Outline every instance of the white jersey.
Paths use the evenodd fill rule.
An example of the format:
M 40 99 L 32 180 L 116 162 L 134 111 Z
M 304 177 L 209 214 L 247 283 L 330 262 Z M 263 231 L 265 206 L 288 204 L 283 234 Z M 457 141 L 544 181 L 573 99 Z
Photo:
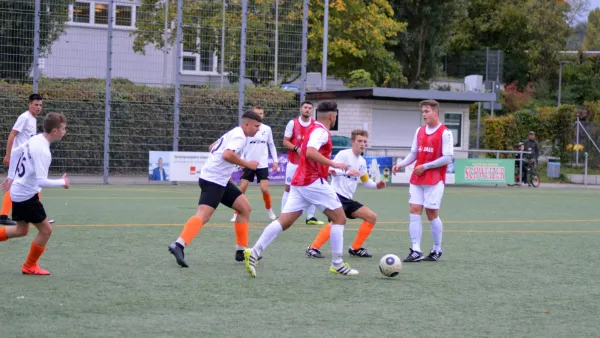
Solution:
M 241 127 L 236 127 L 225 134 L 217 141 L 201 171 L 200 178 L 204 180 L 209 181 L 222 186 L 226 186 L 232 174 L 236 169 L 237 165 L 224 160 L 222 156 L 225 150 L 233 150 L 239 157 L 242 154 L 246 144 L 246 137 Z
M 40 180 L 47 180 L 49 168 L 51 163 L 50 143 L 42 134 L 38 134 L 30 139 L 29 141 L 12 150 L 11 156 L 9 177 L 14 178 L 10 191 L 11 199 L 16 202 L 22 202 L 31 198 L 41 190 Z
M 270 126 L 263 124 L 262 123 L 257 133 L 254 137 L 247 137 L 246 146 L 244 152 L 244 159 L 249 161 L 253 160 L 259 162 L 257 169 L 268 167 L 268 160 L 269 152 L 275 163 L 277 160 L 277 154 L 275 145 L 273 139 L 272 131 Z
M 332 178 L 332 186 L 337 194 L 352 200 L 356 191 L 358 183 L 363 175 L 367 174 L 367 167 L 366 160 L 361 155 L 355 156 L 351 149 L 346 149 L 337 153 L 333 160 L 335 162 L 348 164 L 348 170 L 358 170 L 361 176 L 349 176 L 337 175 Z
M 14 138 L 13 149 L 24 144 L 31 138 L 36 135 L 37 131 L 37 119 L 28 111 L 24 111 L 17 119 L 12 129 L 19 132 Z

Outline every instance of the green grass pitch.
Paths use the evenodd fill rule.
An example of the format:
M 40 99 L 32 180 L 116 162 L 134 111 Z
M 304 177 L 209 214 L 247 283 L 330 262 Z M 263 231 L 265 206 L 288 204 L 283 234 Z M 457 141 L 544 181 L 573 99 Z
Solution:
M 330 275 L 329 259 L 309 260 L 303 253 L 320 228 L 306 225 L 301 221 L 278 237 L 265 252 L 255 279 L 249 278 L 242 264 L 234 262 L 234 232 L 230 210 L 221 206 L 186 251 L 187 269 L 180 268 L 166 249 L 176 239 L 186 219 L 195 212 L 200 188 L 193 186 L 74 186 L 70 189 L 45 189 L 41 197 L 49 216 L 57 221 L 52 238 L 39 264 L 53 273 L 49 277 L 25 276 L 19 271 L 35 232 L 34 228 L 27 237 L 0 243 L 0 274 L 1 278 L 0 327 L 1 337 L 583 337 L 600 336 L 600 286 L 600 210 L 597 190 L 578 189 L 486 188 L 447 187 L 440 214 L 445 228 L 442 261 L 405 264 L 398 278 L 385 278 L 378 270 L 378 259 L 389 252 L 404 258 L 409 252 L 407 187 L 390 187 L 382 191 L 359 190 L 355 198 L 371 207 L 380 218 L 365 246 L 375 255 L 372 259 L 345 258 L 361 275 L 354 278 Z M 254 185 L 247 193 L 253 205 L 250 241 L 252 246 L 268 222 L 258 188 Z M 345 251 L 353 241 L 359 222 L 350 219 L 345 231 Z M 432 248 L 428 223 L 424 221 L 423 251 Z M 278 212 L 282 187 L 272 187 L 274 209 Z M 330 258 L 330 246 L 326 244 L 321 251 Z

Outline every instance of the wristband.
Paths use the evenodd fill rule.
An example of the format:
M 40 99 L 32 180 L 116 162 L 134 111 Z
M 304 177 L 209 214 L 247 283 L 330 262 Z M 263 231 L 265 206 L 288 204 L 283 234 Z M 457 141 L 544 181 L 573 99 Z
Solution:
M 294 148 L 294 152 L 297 152 L 298 148 L 298 146 L 295 146 Z

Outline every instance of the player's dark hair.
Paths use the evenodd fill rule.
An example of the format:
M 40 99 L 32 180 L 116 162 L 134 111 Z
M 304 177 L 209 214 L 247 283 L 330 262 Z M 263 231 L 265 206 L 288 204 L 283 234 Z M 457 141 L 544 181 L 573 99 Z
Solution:
M 254 120 L 258 122 L 262 122 L 262 118 L 256 113 L 252 110 L 248 110 L 242 115 L 242 119 L 249 119 Z
M 60 113 L 56 113 L 52 112 L 47 114 L 43 121 L 43 128 L 44 132 L 49 133 L 51 133 L 53 129 L 59 129 L 61 126 L 61 124 L 66 123 L 66 119 L 64 115 Z
M 28 99 L 30 103 L 34 101 L 43 100 L 43 97 L 41 95 L 37 94 L 33 93 L 35 94 L 31 94 Z
M 300 104 L 300 108 L 301 107 L 306 104 L 313 106 L 313 103 L 309 101 L 304 101 Z
M 366 130 L 360 129 L 356 129 L 352 131 L 351 136 L 351 140 L 355 140 L 357 136 L 362 136 L 368 138 L 368 133 Z
M 323 101 L 318 104 L 316 111 L 319 112 L 337 112 L 338 110 L 337 103 L 333 101 Z

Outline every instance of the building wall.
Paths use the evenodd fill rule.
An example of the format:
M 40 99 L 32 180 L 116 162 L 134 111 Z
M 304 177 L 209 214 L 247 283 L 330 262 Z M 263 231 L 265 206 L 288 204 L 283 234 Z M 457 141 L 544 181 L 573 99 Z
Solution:
M 334 100 L 338 103 L 339 114 L 338 131 L 331 131 L 332 135 L 349 136 L 354 129 L 365 129 L 370 133 L 369 148 L 381 148 L 381 151 L 375 151 L 376 155 L 384 155 L 386 146 L 398 149 L 393 151 L 388 150 L 387 154 L 391 156 L 405 156 L 409 151 L 416 129 L 423 124 L 420 114 L 420 109 L 417 102 L 411 101 L 382 100 L 368 99 L 342 98 Z M 467 157 L 467 153 L 462 151 L 469 149 L 469 105 L 465 103 L 450 103 L 440 102 L 440 115 L 442 123 L 444 123 L 444 113 L 462 113 L 461 140 L 461 147 L 455 147 L 457 157 Z M 372 125 L 378 121 L 372 118 L 379 111 L 392 111 L 398 114 L 397 122 L 391 120 L 398 124 L 390 126 Z M 392 145 L 393 141 L 383 144 L 376 141 L 386 139 L 401 139 L 400 143 Z M 403 135 L 399 138 L 397 132 L 401 130 L 409 135 Z M 320 101 L 313 101 L 315 108 Z M 385 130 L 386 135 L 381 135 L 382 130 Z

